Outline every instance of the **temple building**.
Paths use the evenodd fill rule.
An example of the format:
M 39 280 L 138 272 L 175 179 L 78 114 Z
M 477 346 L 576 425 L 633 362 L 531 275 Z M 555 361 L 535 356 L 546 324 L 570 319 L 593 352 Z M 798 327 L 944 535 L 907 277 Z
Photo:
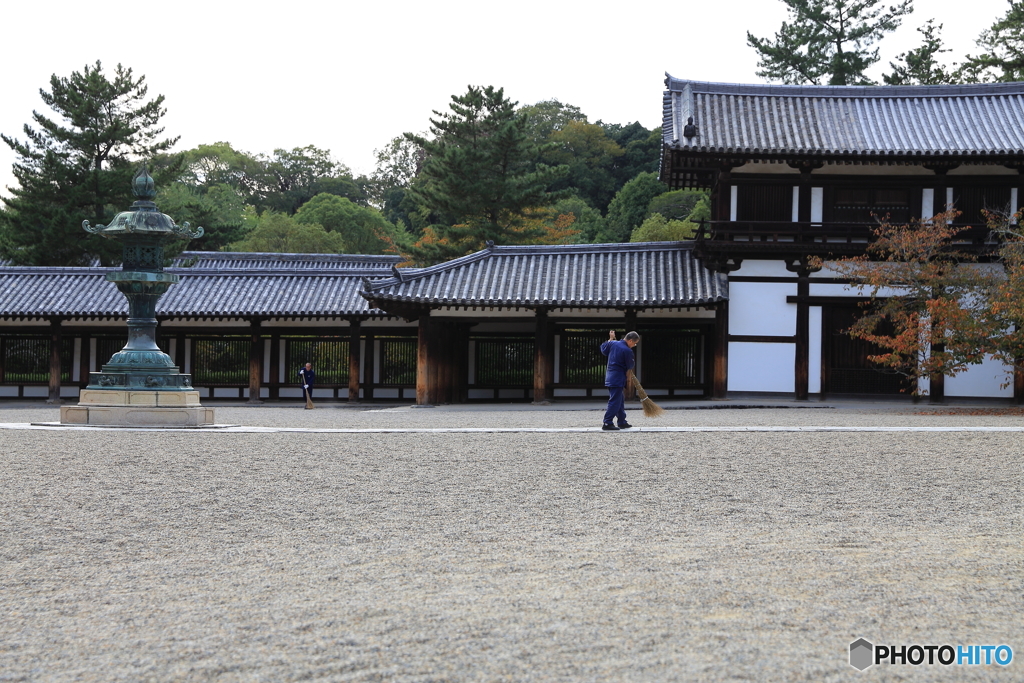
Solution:
M 309 360 L 318 372 L 314 398 L 326 400 L 393 400 L 425 404 L 476 401 L 541 401 L 603 397 L 604 359 L 598 348 L 610 329 L 639 331 L 637 375 L 651 396 L 725 398 L 753 393 L 804 400 L 840 395 L 897 395 L 908 388 L 898 377 L 877 371 L 867 360 L 871 347 L 842 333 L 856 317 L 863 294 L 829 271 L 827 260 L 862 253 L 881 215 L 900 223 L 956 207 L 971 239 L 988 239 L 982 209 L 1017 210 L 1024 159 L 1024 83 L 947 86 L 794 86 L 717 84 L 666 78 L 661 178 L 670 188 L 706 188 L 712 196 L 712 215 L 693 242 L 539 246 L 495 246 L 430 268 L 398 268 L 399 257 L 185 252 L 166 270 L 182 278 L 157 304 L 158 342 L 207 399 L 302 400 L 297 370 Z M 110 268 L 43 268 L 0 266 L 0 398 L 74 399 L 94 371 L 125 343 L 126 301 L 104 277 Z M 924 386 L 934 396 L 1024 399 L 1024 381 L 1009 368 L 990 360 L 963 374 Z M 826 268 L 814 271 L 811 256 L 825 258 Z
M 841 394 L 896 394 L 905 388 L 898 376 L 879 372 L 866 359 L 873 349 L 843 333 L 857 317 L 860 292 L 824 268 L 815 273 L 808 266 L 808 256 L 830 259 L 862 253 L 880 216 L 898 224 L 957 208 L 968 239 L 984 243 L 988 234 L 983 208 L 1013 213 L 1018 209 L 1024 153 L 1024 83 L 941 86 L 812 86 L 740 85 L 687 81 L 667 76 L 664 97 L 662 180 L 674 188 L 706 188 L 712 193 L 712 218 L 696 240 L 695 254 L 708 267 L 729 277 L 726 391 L 788 394 L 800 399 Z M 935 399 L 944 396 L 1022 398 L 1023 383 L 1004 365 L 990 360 L 960 375 L 923 385 Z

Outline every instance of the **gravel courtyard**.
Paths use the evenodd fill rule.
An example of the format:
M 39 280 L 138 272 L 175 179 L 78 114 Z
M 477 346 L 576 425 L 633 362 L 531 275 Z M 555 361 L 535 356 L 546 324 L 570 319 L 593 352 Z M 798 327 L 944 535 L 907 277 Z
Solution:
M 710 432 L 394 433 L 0 430 L 0 681 L 672 681 L 1021 680 L 1024 663 L 1024 432 Z M 596 405 L 590 410 L 483 408 L 377 408 L 217 407 L 217 422 L 273 427 L 592 427 L 601 421 Z M 656 423 L 630 411 L 637 426 L 1024 426 L 1020 411 L 929 412 L 904 405 L 838 409 L 672 410 Z M 885 644 L 1005 644 L 1014 648 L 1010 666 L 877 666 L 860 673 L 847 664 L 848 644 L 859 637 Z M 56 407 L 0 405 L 0 423 L 56 421 Z

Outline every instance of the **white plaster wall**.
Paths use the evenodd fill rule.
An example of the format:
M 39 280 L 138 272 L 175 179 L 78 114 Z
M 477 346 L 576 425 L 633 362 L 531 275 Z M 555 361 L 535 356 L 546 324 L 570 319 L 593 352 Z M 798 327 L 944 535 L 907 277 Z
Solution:
M 970 367 L 967 371 L 956 376 L 946 378 L 944 388 L 947 397 L 1001 397 L 1012 398 L 1013 394 L 1012 379 L 1012 368 L 999 361 L 988 358 L 982 364 Z M 1000 385 L 1004 383 L 1010 383 L 1004 388 Z
M 731 282 L 730 287 L 729 318 L 729 333 L 735 335 L 754 335 L 785 336 L 794 335 L 796 328 L 796 304 L 786 304 L 786 297 L 797 293 L 797 283 L 761 283 Z
M 787 270 L 785 262 L 778 260 L 758 260 L 748 259 L 743 261 L 740 268 L 730 275 L 735 276 L 779 277 L 793 278 L 797 275 Z
M 821 364 L 822 342 L 822 308 L 818 306 L 809 306 L 809 313 L 808 384 L 808 393 L 821 393 Z
M 729 342 L 728 374 L 728 391 L 791 392 L 795 391 L 795 344 L 771 343 Z

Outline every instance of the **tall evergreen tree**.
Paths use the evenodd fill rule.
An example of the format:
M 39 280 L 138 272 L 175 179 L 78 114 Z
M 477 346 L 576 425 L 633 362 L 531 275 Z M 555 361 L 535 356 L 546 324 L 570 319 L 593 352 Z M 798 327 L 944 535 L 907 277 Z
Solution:
M 870 49 L 873 44 L 900 25 L 902 18 L 913 11 L 912 0 L 900 0 L 888 8 L 878 4 L 884 0 L 782 0 L 788 7 L 790 22 L 784 22 L 773 40 L 758 38 L 748 31 L 747 41 L 759 54 L 757 75 L 768 80 L 792 84 L 864 85 L 872 83 L 865 74 L 866 70 L 879 60 L 878 49 Z
M 1006 14 L 980 35 L 977 44 L 982 50 L 982 54 L 978 56 L 968 56 L 959 74 L 963 82 L 992 81 L 1024 81 L 1024 0 L 1008 0 L 1009 8 Z
M 530 139 L 527 118 L 516 113 L 516 103 L 506 99 L 502 88 L 470 86 L 466 94 L 452 97 L 448 113 L 434 112 L 437 117 L 430 120 L 432 139 L 408 133 L 404 137 L 420 146 L 426 153 L 425 165 L 409 191 L 416 201 L 430 210 L 443 224 L 434 225 L 430 239 L 421 240 L 417 257 L 422 261 L 437 261 L 460 256 L 480 248 L 490 239 L 499 244 L 528 243 L 541 234 L 539 230 L 529 228 L 524 218 L 530 209 L 550 206 L 560 195 L 548 191 L 548 187 L 568 171 L 564 166 L 552 167 L 535 163 L 544 149 Z
M 19 186 L 9 188 L 12 197 L 2 199 L 8 208 L 0 218 L 0 256 L 16 264 L 64 266 L 84 264 L 97 257 L 107 264 L 120 259 L 120 247 L 83 231 L 80 223 L 87 219 L 96 224 L 104 224 L 133 201 L 130 186 L 135 164 L 170 148 L 178 139 L 160 139 L 164 129 L 157 126 L 165 111 L 162 94 L 148 101 L 144 76 L 134 77 L 131 69 L 118 65 L 110 80 L 98 62 L 66 77 L 51 76 L 49 90 L 39 90 L 43 103 L 60 117 L 56 120 L 34 111 L 32 117 L 34 125 L 24 125 L 25 141 L 2 134 L 2 139 L 19 156 L 12 169 Z M 158 182 L 177 171 L 171 163 Z
M 924 26 L 918 28 L 924 39 L 922 45 L 899 55 L 896 62 L 889 62 L 893 72 L 882 76 L 886 85 L 929 85 L 948 84 L 954 82 L 954 75 L 937 60 L 937 56 L 950 50 L 944 47 L 939 33 L 943 27 L 942 23 L 936 26 L 933 19 L 929 19 Z

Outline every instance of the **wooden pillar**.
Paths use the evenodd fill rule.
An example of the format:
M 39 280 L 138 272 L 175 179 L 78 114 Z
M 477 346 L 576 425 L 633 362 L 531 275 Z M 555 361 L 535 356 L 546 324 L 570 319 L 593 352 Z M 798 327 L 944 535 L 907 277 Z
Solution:
M 549 401 L 551 397 L 551 386 L 553 378 L 553 342 L 549 315 L 547 309 L 536 309 L 535 349 L 533 393 L 533 404 L 540 404 Z
M 417 363 L 416 382 L 416 404 L 421 405 L 430 405 L 431 401 L 429 381 L 429 357 L 430 329 L 431 325 L 429 312 L 419 317 L 418 324 Z
M 0 384 L 3 384 L 5 380 L 5 368 L 7 337 L 3 335 L 0 335 Z
M 795 399 L 801 401 L 808 401 L 809 393 L 809 310 L 810 306 L 807 300 L 809 296 L 809 273 L 805 268 L 798 271 L 796 326 L 795 363 Z
M 719 303 L 716 313 L 715 322 L 714 357 L 712 384 L 712 399 L 725 399 L 727 395 L 728 377 L 728 336 L 729 332 L 728 317 L 729 313 L 727 300 Z
M 939 404 L 944 403 L 945 396 L 944 391 L 944 382 L 945 376 L 941 373 L 936 373 L 929 376 L 929 402 L 933 404 Z M 944 344 L 934 344 L 931 349 L 932 353 L 936 352 L 940 353 L 944 351 Z
M 47 404 L 60 404 L 61 375 L 61 354 L 62 338 L 61 321 L 58 317 L 50 320 L 51 348 L 49 368 L 49 390 Z
M 250 320 L 250 332 L 251 336 L 249 360 L 249 397 L 248 404 L 254 405 L 262 403 L 261 396 L 263 355 L 264 348 L 261 331 L 261 322 L 257 317 Z
M 360 381 L 360 355 L 361 321 L 353 318 L 350 322 L 349 353 L 349 374 L 348 397 L 349 402 L 357 402 L 359 399 Z

